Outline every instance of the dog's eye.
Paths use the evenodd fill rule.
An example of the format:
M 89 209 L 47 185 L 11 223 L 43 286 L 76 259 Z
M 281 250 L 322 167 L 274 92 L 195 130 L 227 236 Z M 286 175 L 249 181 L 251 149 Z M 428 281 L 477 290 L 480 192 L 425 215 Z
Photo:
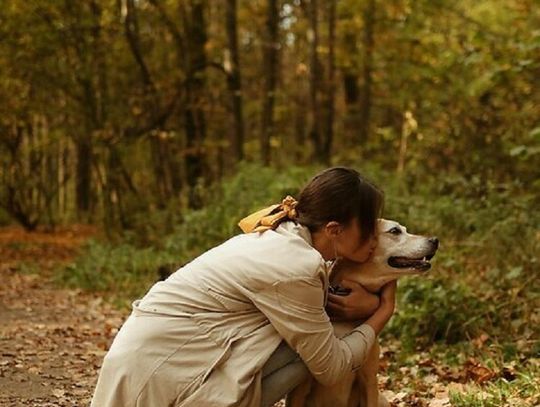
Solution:
M 394 227 L 387 232 L 395 235 L 398 235 L 402 233 L 401 229 L 397 227 Z

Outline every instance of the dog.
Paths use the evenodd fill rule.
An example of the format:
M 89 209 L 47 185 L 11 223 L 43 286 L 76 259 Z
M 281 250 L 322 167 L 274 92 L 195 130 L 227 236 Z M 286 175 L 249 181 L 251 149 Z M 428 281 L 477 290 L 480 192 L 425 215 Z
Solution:
M 377 245 L 369 261 L 361 264 L 348 261 L 340 261 L 333 270 L 330 279 L 331 285 L 335 287 L 345 280 L 351 280 L 360 284 L 370 292 L 377 293 L 387 283 L 407 275 L 421 275 L 431 268 L 430 261 L 438 250 L 439 243 L 438 238 L 409 234 L 405 227 L 392 220 L 379 219 L 376 227 Z M 341 382 L 332 386 L 324 386 L 316 382 L 312 378 L 297 387 L 287 398 L 287 407 L 386 407 L 390 405 L 378 389 L 377 377 L 379 358 L 379 346 L 377 340 L 369 352 L 366 360 L 359 370 L 351 374 Z M 351 331 L 359 323 L 349 322 L 333 322 L 335 335 L 341 337 Z

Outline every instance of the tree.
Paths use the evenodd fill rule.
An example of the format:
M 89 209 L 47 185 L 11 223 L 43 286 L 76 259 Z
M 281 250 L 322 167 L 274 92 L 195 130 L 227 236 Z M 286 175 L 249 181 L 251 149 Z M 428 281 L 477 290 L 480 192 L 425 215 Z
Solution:
M 180 8 L 183 18 L 183 23 L 185 31 L 186 45 L 184 57 L 186 61 L 185 82 L 184 126 L 186 137 L 185 169 L 187 181 L 190 188 L 189 193 L 189 206 L 196 209 L 203 204 L 197 186 L 204 181 L 206 170 L 204 143 L 206 138 L 206 121 L 203 104 L 204 100 L 205 76 L 205 70 L 207 63 L 205 47 L 207 41 L 206 24 L 204 15 L 205 5 L 204 0 L 190 0 L 189 4 L 180 3 Z
M 538 156 L 535 82 L 538 68 L 536 27 L 540 17 L 530 0 L 511 0 L 502 7 L 490 7 L 494 1 L 387 2 L 344 0 L 261 0 L 256 2 L 189 0 L 131 0 L 79 2 L 57 0 L 46 2 L 8 2 L 0 10 L 0 204 L 26 227 L 75 219 L 106 222 L 110 230 L 130 228 L 144 211 L 203 206 L 207 187 L 241 159 L 279 166 L 294 163 L 354 163 L 361 155 L 386 168 L 402 168 L 406 173 L 447 171 L 499 182 L 522 178 L 534 184 Z M 416 131 L 405 131 L 408 113 L 418 123 Z
M 229 60 L 226 66 L 228 87 L 231 94 L 232 105 L 234 125 L 232 148 L 233 155 L 237 162 L 243 160 L 244 156 L 243 146 L 244 138 L 244 128 L 242 104 L 242 89 L 240 65 L 240 58 L 238 46 L 237 21 L 237 0 L 227 0 L 226 5 L 226 25 L 229 53 Z
M 319 162 L 324 161 L 324 146 L 321 134 L 321 110 L 319 98 L 320 98 L 321 88 L 322 69 L 318 54 L 319 42 L 318 16 L 319 12 L 318 7 L 318 0 L 309 0 L 308 9 L 309 30 L 308 33 L 310 68 L 310 93 L 309 97 L 310 109 L 310 127 L 309 134 L 313 149 L 312 155 L 314 160 Z
M 367 0 L 366 7 L 364 13 L 364 27 L 363 50 L 364 52 L 362 78 L 363 78 L 361 102 L 360 115 L 360 141 L 363 145 L 369 138 L 371 117 L 372 95 L 372 80 L 373 62 L 374 40 L 375 8 L 375 0 Z
M 264 80 L 263 97 L 263 106 L 260 135 L 261 133 L 261 160 L 265 165 L 269 165 L 271 160 L 270 149 L 270 140 L 274 133 L 274 110 L 278 63 L 279 41 L 279 33 L 278 29 L 279 17 L 279 9 L 278 0 L 267 0 L 266 12 L 265 35 L 263 41 L 263 50 L 264 54 L 263 63 Z
M 330 164 L 330 160 L 334 136 L 335 99 L 335 89 L 336 85 L 335 74 L 335 40 L 336 18 L 336 0 L 327 0 L 328 38 L 328 54 L 327 63 L 326 94 L 325 113 L 326 117 L 325 130 L 325 136 L 323 152 L 323 160 L 326 164 Z

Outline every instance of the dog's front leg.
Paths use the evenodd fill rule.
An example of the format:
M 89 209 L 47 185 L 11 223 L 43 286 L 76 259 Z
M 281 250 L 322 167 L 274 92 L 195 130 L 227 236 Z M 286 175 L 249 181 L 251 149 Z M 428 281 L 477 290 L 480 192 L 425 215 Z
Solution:
M 308 407 L 354 407 L 351 403 L 352 388 L 354 387 L 355 377 L 353 374 L 349 374 L 337 383 L 330 386 L 317 385 L 309 395 L 306 405 Z
M 358 371 L 356 375 L 356 385 L 360 391 L 352 392 L 359 396 L 359 403 L 355 404 L 364 407 L 379 407 L 379 396 L 377 376 L 379 365 L 379 347 L 378 340 L 376 340 L 370 351 L 366 360 L 362 366 Z

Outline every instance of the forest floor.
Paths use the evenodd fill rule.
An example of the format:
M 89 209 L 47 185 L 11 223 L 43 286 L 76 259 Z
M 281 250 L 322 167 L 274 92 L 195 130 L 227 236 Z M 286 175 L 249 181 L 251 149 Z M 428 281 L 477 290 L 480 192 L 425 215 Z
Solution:
M 94 232 L 87 228 L 76 227 L 53 233 L 26 233 L 18 229 L 1 229 L 0 237 L 0 406 L 88 406 L 103 357 L 126 313 L 117 310 L 96 294 L 89 294 L 76 290 L 59 289 L 52 281 L 53 269 L 71 259 L 77 252 L 79 245 Z
M 89 293 L 79 290 L 59 288 L 54 282 L 54 271 L 74 258 L 83 242 L 96 233 L 88 227 L 75 226 L 55 233 L 36 232 L 28 233 L 16 228 L 1 228 L 0 234 L 0 406 L 85 406 L 89 404 L 102 360 L 113 338 L 129 311 L 117 309 L 99 293 Z M 449 391 L 462 391 L 466 382 L 480 382 L 494 378 L 494 372 L 471 359 L 462 367 L 450 367 L 438 362 L 427 353 L 417 355 L 413 365 L 396 367 L 395 357 L 400 345 L 398 340 L 383 342 L 379 386 L 394 407 L 410 406 L 425 407 L 450 407 Z

